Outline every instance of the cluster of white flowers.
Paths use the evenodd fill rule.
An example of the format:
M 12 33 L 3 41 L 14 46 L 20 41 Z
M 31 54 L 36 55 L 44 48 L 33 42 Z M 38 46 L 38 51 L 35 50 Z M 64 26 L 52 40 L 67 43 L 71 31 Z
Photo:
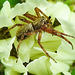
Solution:
M 56 64 L 52 59 L 51 59 L 47 57 L 39 46 L 37 42 L 35 39 L 37 40 L 37 35 L 36 37 L 32 36 L 25 40 L 23 40 L 19 49 L 19 58 L 17 64 L 16 62 L 16 58 L 12 56 L 10 56 L 10 52 L 12 48 L 12 44 L 14 43 L 16 49 L 17 48 L 18 42 L 16 40 L 16 32 L 18 28 L 17 26 L 10 31 L 10 33 L 12 37 L 7 39 L 0 40 L 0 59 L 3 64 L 5 67 L 5 75 L 18 75 L 20 73 L 24 73 L 22 74 L 27 75 L 27 72 L 29 72 L 36 75 L 61 75 L 61 71 L 64 75 L 71 75 L 71 73 L 69 71 L 70 67 L 75 59 L 75 39 L 66 37 L 67 39 L 71 41 L 74 47 L 73 51 L 72 48 L 65 40 L 64 42 L 64 40 L 52 35 L 47 33 L 43 33 L 41 41 L 41 43 L 47 51 L 57 62 Z M 17 23 L 20 23 L 16 20 L 14 23 L 12 20 L 15 16 L 24 14 L 25 13 L 28 11 L 32 14 L 35 14 L 34 8 L 37 7 L 41 9 L 47 16 L 51 15 L 54 19 L 56 17 L 61 24 L 62 25 L 55 28 L 55 29 L 59 30 L 63 29 L 64 33 L 71 34 L 69 35 L 75 36 L 75 13 L 71 12 L 68 6 L 65 4 L 61 2 L 53 3 L 49 2 L 45 0 L 26 0 L 26 2 L 21 4 L 19 3 L 13 8 L 10 7 L 10 3 L 7 1 L 4 2 L 3 7 L 0 12 L 0 28 L 5 27 L 10 27 Z M 25 62 L 27 62 L 28 63 L 30 59 L 33 60 L 33 61 L 29 63 L 26 67 L 22 64 Z M 57 53 L 54 53 L 54 51 L 57 51 Z

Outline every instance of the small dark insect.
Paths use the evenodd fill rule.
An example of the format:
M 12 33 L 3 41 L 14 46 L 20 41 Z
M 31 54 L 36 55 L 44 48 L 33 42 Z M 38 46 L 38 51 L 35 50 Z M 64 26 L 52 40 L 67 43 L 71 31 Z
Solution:
M 56 60 L 50 56 L 41 44 L 40 42 L 42 33 L 42 31 L 49 33 L 53 35 L 55 35 L 63 39 L 69 43 L 72 47 L 73 50 L 73 45 L 72 44 L 69 40 L 64 37 L 64 36 L 68 36 L 74 38 L 75 38 L 75 37 L 74 37 L 70 35 L 65 34 L 61 32 L 54 30 L 52 26 L 51 20 L 51 16 L 49 16 L 49 17 L 44 14 L 39 8 L 35 7 L 35 9 L 34 9 L 36 13 L 37 16 L 32 15 L 27 12 L 24 14 L 22 15 L 24 16 L 18 16 L 19 19 L 24 22 L 28 24 L 16 24 L 14 25 L 5 32 L 4 35 L 10 30 L 15 27 L 17 26 L 21 26 L 20 27 L 17 32 L 16 34 L 17 40 L 19 43 L 17 47 L 17 53 L 18 53 L 20 45 L 22 41 L 23 40 L 29 37 L 29 36 L 37 34 L 39 31 L 38 39 L 38 43 L 39 45 L 45 53 L 45 54 L 56 62 Z M 27 20 L 25 17 L 29 18 L 31 20 Z M 44 16 L 41 16 L 42 15 Z

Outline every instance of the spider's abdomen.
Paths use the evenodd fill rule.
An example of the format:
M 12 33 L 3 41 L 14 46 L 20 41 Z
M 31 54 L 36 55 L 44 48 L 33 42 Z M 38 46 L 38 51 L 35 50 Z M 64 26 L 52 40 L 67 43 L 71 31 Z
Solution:
M 25 33 L 31 32 L 34 31 L 34 30 L 31 23 L 30 24 L 26 24 L 18 29 L 17 34 L 16 32 L 17 41 L 19 41 L 20 40 L 22 35 Z M 30 36 L 25 35 L 24 38 L 25 39 L 29 37 Z

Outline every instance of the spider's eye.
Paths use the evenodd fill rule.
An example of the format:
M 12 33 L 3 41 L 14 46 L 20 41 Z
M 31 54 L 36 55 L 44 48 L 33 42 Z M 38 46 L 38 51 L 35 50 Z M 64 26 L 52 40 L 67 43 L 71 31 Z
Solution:
M 49 16 L 48 19 L 49 21 L 51 18 L 51 16 Z

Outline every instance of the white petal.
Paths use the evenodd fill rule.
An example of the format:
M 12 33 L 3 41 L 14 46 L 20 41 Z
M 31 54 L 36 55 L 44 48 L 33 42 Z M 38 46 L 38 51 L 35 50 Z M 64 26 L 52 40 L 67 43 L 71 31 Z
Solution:
M 0 28 L 5 27 L 3 26 L 7 27 L 11 25 L 13 25 L 13 23 L 10 18 L 9 13 L 10 15 L 10 5 L 8 1 L 5 1 L 4 5 L 3 3 L 3 7 L 0 12 Z
M 43 56 L 38 59 L 36 59 L 27 65 L 28 71 L 33 74 L 40 75 L 51 75 L 51 72 L 49 68 L 50 67 L 50 63 L 47 61 L 50 61 L 46 58 L 48 57 Z
M 3 8 L 1 9 L 1 13 L 3 13 L 8 16 L 9 16 L 10 12 L 10 3 L 7 1 L 5 1 L 3 5 Z
M 57 18 L 61 18 L 65 20 L 67 20 L 68 19 L 70 14 L 70 10 L 68 6 L 65 4 L 61 2 L 58 2 L 52 6 L 51 5 L 51 9 L 48 8 L 49 11 L 52 12 L 53 16 Z
M 44 8 L 48 7 L 49 3 L 45 0 L 35 0 L 37 1 L 33 0 L 34 1 L 30 0 L 28 0 L 25 2 L 32 4 L 32 6 L 38 6 L 36 7 Z M 42 5 L 42 3 L 43 3 L 43 4 Z
M 64 75 L 71 75 L 71 73 L 67 72 L 63 72 Z
M 22 61 L 25 62 L 29 62 L 30 56 L 31 47 L 33 46 L 34 42 L 34 36 L 33 36 L 29 37 L 29 38 L 22 41 L 19 49 L 19 55 Z M 14 43 L 17 50 L 17 44 L 18 46 L 19 42 L 15 41 L 15 43 Z
M 22 15 L 26 13 L 28 11 L 33 8 L 31 4 L 27 3 L 21 3 L 23 4 L 18 3 L 15 7 L 11 9 L 10 16 L 12 18 L 13 18 L 18 15 Z
M 19 57 L 17 64 L 16 62 L 14 63 L 12 68 L 13 70 L 18 72 L 23 73 L 27 71 L 26 67 L 24 66 L 21 59 Z
M 11 71 L 15 72 L 14 71 L 19 73 L 23 73 L 27 72 L 27 69 L 23 64 L 20 58 L 19 58 L 17 62 L 16 63 L 16 58 L 12 57 L 9 57 L 9 60 L 7 61 L 3 59 L 1 62 L 6 66 L 4 67 L 11 69 L 9 71 L 13 72 Z
M 70 16 L 71 14 L 70 19 L 66 20 L 59 18 L 60 21 L 62 25 L 61 25 L 63 30 L 64 30 L 65 33 L 75 36 L 75 21 L 74 16 L 75 18 L 75 13 L 70 12 L 72 13 L 70 14 Z
M 43 43 L 41 43 L 43 45 L 44 49 L 52 56 L 55 57 L 56 56 L 54 52 L 57 50 L 58 47 L 59 47 L 60 43 L 59 41 L 54 41 L 54 42 L 53 41 L 52 42 L 50 41 L 50 42 L 45 42 L 45 43 L 43 42 Z M 34 44 L 33 48 L 31 48 L 31 54 L 30 55 L 31 55 L 31 58 L 33 60 L 38 58 L 44 55 L 44 56 L 46 55 L 43 50 L 40 47 L 37 41 Z M 57 43 L 58 43 L 58 44 Z M 57 44 L 57 45 L 56 44 Z M 55 47 L 54 47 L 55 46 Z
M 10 52 L 12 48 L 12 45 L 15 39 L 15 38 L 16 37 L 5 40 L 1 40 L 0 43 L 0 59 L 4 59 L 3 58 L 7 60 L 8 60 L 9 56 L 10 56 Z
M 0 13 L 0 28 L 5 27 L 7 27 L 13 25 L 13 23 L 10 18 L 6 15 L 4 14 L 6 13 Z
M 70 66 L 69 65 L 59 61 L 58 60 L 56 64 L 52 59 L 50 68 L 53 74 L 56 74 L 62 72 L 67 72 L 69 70 Z
M 71 39 L 71 41 L 73 45 L 74 49 L 72 51 L 72 47 L 70 46 L 71 45 L 66 42 L 67 41 L 62 41 L 62 42 L 57 51 L 57 53 L 58 53 L 56 58 L 61 59 L 59 60 L 63 60 L 70 61 L 75 60 L 75 40 L 73 39 Z

